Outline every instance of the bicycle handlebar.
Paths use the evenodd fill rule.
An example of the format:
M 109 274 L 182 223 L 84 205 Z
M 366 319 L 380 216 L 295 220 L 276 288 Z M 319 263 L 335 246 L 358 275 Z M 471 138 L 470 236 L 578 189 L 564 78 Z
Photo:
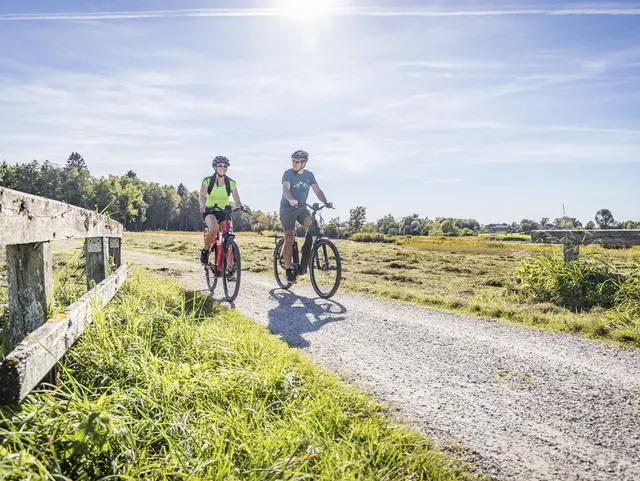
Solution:
M 314 211 L 314 213 L 319 211 L 325 208 L 326 207 L 327 208 L 334 209 L 334 207 L 332 206 L 330 207 L 325 204 L 321 207 L 320 207 L 318 203 L 314 203 L 313 205 L 306 204 L 307 206 L 308 207 Z
M 217 204 L 215 204 L 215 205 L 210 207 L 206 207 L 205 210 L 210 210 L 222 212 L 233 212 L 242 211 L 247 212 L 244 206 L 238 207 L 232 209 L 228 206 L 224 208 L 221 208 L 217 206 Z

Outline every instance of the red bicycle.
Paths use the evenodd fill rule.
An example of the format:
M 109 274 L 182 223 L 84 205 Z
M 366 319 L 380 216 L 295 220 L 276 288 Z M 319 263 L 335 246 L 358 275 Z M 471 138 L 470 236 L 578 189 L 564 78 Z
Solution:
M 233 209 L 228 205 L 224 210 L 216 208 L 210 208 L 206 210 L 209 214 L 217 211 L 225 213 L 225 221 L 220 223 L 217 235 L 209 249 L 209 261 L 204 267 L 205 273 L 205 277 L 208 288 L 212 295 L 220 277 L 223 279 L 223 285 L 225 297 L 228 302 L 233 302 L 237 297 L 239 292 L 241 277 L 241 262 L 240 251 L 235 239 L 233 231 L 232 213 L 240 210 L 245 211 L 242 207 Z M 205 238 L 209 230 L 205 224 L 204 233 Z M 222 239 L 220 239 L 220 232 L 222 229 Z

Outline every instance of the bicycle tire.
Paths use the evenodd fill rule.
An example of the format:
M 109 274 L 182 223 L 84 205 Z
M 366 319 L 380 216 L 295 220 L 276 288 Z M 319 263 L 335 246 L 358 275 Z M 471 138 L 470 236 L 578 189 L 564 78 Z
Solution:
M 341 258 L 338 250 L 334 243 L 327 239 L 321 239 L 313 246 L 309 268 L 311 282 L 314 289 L 318 296 L 325 299 L 332 297 L 337 291 L 340 285 L 341 279 Z M 327 292 L 322 291 L 318 285 L 315 274 L 317 256 L 319 255 L 319 251 L 324 245 L 334 253 L 336 260 L 336 279 L 332 288 L 332 289 Z
M 283 251 L 284 239 L 280 238 L 276 243 L 274 250 L 273 266 L 274 272 L 274 276 L 279 287 L 286 290 L 290 288 L 293 284 L 286 281 L 286 273 L 285 276 L 285 282 L 283 282 L 278 272 L 278 268 L 281 264 L 283 267 Z
M 233 302 L 237 297 L 239 292 L 241 281 L 241 262 L 240 251 L 238 246 L 234 239 L 230 239 L 227 243 L 226 249 L 224 249 L 223 258 L 223 286 L 226 299 L 229 302 Z M 229 271 L 227 267 L 227 258 L 230 245 L 232 249 L 235 267 L 235 274 L 236 278 L 235 285 L 232 290 L 229 285 L 231 276 L 229 275 Z

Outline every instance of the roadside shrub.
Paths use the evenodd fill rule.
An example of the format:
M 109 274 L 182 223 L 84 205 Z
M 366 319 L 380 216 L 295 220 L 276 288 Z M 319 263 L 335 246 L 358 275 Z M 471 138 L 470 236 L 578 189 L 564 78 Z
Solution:
M 627 310 L 631 308 L 635 309 L 640 299 L 640 276 L 637 269 L 629 276 L 623 275 L 609 265 L 584 258 L 566 264 L 561 256 L 548 257 L 540 255 L 522 263 L 516 270 L 518 287 L 516 291 L 520 297 L 540 302 L 551 302 L 576 311 L 588 310 L 595 307 L 610 308 L 615 307 Z
M 619 288 L 614 300 L 617 309 L 620 313 L 624 313 L 634 319 L 639 329 L 640 327 L 640 264 L 636 263 L 632 272 L 632 273 L 625 277 Z
M 351 235 L 350 240 L 357 242 L 370 242 L 389 243 L 393 243 L 393 240 L 383 234 L 379 233 L 357 233 Z

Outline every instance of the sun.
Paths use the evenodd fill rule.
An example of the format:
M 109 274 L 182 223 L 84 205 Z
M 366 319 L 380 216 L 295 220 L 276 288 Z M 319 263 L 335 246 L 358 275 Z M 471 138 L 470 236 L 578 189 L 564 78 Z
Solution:
M 329 14 L 335 8 L 337 1 L 335 0 L 285 0 L 285 7 L 289 14 L 294 16 L 311 17 Z

